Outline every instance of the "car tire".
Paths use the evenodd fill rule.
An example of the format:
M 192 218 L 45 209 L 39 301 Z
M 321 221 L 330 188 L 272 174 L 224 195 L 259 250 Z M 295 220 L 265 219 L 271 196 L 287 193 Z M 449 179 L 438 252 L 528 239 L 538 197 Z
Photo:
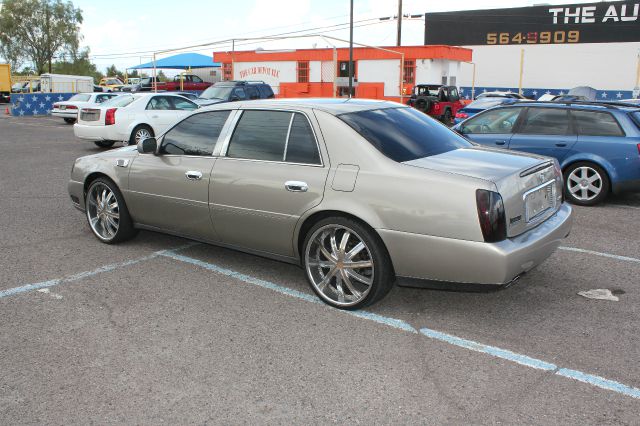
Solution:
M 444 113 L 442 117 L 442 122 L 448 126 L 450 126 L 452 121 L 452 117 L 451 110 L 448 108 L 447 108 Z
M 101 177 L 91 182 L 85 196 L 85 207 L 87 219 L 90 227 L 94 235 L 102 242 L 109 244 L 113 244 L 128 240 L 135 236 L 137 232 L 133 225 L 133 222 L 127 208 L 122 194 L 115 183 L 107 178 Z
M 355 220 L 339 216 L 324 219 L 315 224 L 306 235 L 302 250 L 302 263 L 311 288 L 321 300 L 334 307 L 347 310 L 356 310 L 372 304 L 382 299 L 394 285 L 395 276 L 389 254 L 380 237 L 370 228 Z
M 128 143 L 128 145 L 136 145 L 142 140 L 150 137 L 154 137 L 154 131 L 150 126 L 142 124 L 144 125 L 139 125 L 135 127 L 130 136 Z
M 596 164 L 589 162 L 577 162 L 566 168 L 564 172 L 564 189 L 565 199 L 573 204 L 585 206 L 592 206 L 603 202 L 607 197 L 610 191 L 610 181 L 606 171 Z
M 432 103 L 430 99 L 426 99 L 422 98 L 424 99 L 418 99 L 416 102 L 416 109 L 417 109 L 425 113 L 428 113 L 432 106 Z
M 94 144 L 102 148 L 108 148 L 114 145 L 115 141 L 94 141 Z
M 76 121 L 76 119 L 72 118 L 64 118 L 64 121 L 69 124 L 74 124 Z

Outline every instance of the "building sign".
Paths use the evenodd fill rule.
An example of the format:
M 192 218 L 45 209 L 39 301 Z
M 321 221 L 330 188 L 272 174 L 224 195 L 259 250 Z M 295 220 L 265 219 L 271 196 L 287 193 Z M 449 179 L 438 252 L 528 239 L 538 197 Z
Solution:
M 432 13 L 425 14 L 425 45 L 437 44 L 465 46 L 482 45 L 505 45 L 597 43 L 622 42 L 640 42 L 640 2 L 617 1 L 580 4 L 536 6 L 531 7 Z
M 253 76 L 265 76 L 272 77 L 278 79 L 280 75 L 280 70 L 274 68 L 263 66 L 253 66 L 255 67 L 250 67 L 239 71 L 240 79 L 246 79 Z

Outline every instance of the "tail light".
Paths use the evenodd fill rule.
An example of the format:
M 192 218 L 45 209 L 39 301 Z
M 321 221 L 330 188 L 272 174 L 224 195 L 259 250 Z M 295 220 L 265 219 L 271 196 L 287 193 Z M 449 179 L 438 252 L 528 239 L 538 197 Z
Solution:
M 77 110 L 78 108 L 76 106 L 72 105 L 67 105 L 66 108 L 68 110 Z
M 53 109 L 58 109 L 59 108 L 59 104 L 53 104 Z
M 503 201 L 499 193 L 492 191 L 477 189 L 476 196 L 477 207 L 480 225 L 485 242 L 498 242 L 506 239 L 506 219 Z
M 118 108 L 111 108 L 106 110 L 105 119 L 105 125 L 114 125 L 115 123 L 115 113 L 117 109 Z
M 467 114 L 463 112 L 458 112 L 457 114 L 456 112 L 455 118 L 463 119 L 468 118 L 468 114 Z
M 638 143 L 637 145 L 639 156 L 640 154 L 640 143 Z

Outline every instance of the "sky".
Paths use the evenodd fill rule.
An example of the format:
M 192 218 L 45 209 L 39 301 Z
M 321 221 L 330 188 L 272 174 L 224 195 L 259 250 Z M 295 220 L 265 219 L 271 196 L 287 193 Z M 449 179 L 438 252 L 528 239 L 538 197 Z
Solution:
M 191 0 L 184 2 L 110 0 L 106 3 L 93 0 L 73 0 L 74 5 L 82 9 L 84 20 L 81 30 L 83 38 L 81 45 L 90 47 L 91 58 L 101 71 L 113 63 L 120 69 L 151 61 L 152 52 L 196 45 L 239 37 L 248 38 L 349 23 L 349 0 Z M 397 0 L 354 0 L 354 21 L 367 21 L 354 24 L 354 42 L 380 46 L 393 46 L 396 41 L 396 21 L 378 21 L 380 17 L 394 16 L 397 12 Z M 528 6 L 542 4 L 593 3 L 587 0 L 554 1 L 526 0 L 458 0 L 453 1 L 403 0 L 403 13 L 417 14 L 431 12 Z M 236 50 L 330 47 L 327 42 L 317 38 L 279 40 L 238 43 Z M 424 20 L 403 20 L 402 45 L 422 45 L 424 36 Z M 231 50 L 230 44 L 189 49 L 188 51 L 210 55 L 214 51 Z M 348 30 L 333 28 L 318 30 L 337 38 L 348 39 Z M 347 45 L 336 42 L 338 47 Z

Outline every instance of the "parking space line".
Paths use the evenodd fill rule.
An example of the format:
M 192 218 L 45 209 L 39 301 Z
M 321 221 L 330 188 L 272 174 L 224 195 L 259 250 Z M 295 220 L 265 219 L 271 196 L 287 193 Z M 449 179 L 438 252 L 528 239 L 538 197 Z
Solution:
M 571 247 L 560 246 L 559 248 L 560 250 L 569 251 L 593 255 L 610 258 L 623 261 L 638 263 L 640 263 L 640 259 L 636 258 L 617 255 L 601 252 Z
M 554 364 L 525 355 L 515 353 L 508 350 L 490 346 L 426 328 L 421 328 L 419 333 L 424 336 L 462 348 L 486 354 L 516 363 L 520 365 L 552 373 L 556 375 L 585 383 L 602 389 L 611 391 L 640 400 L 640 389 L 625 385 L 615 381 L 575 370 L 564 368 L 560 368 Z M 328 309 L 331 309 L 312 294 L 306 293 L 222 267 L 218 265 L 183 255 L 168 250 L 159 254 L 181 262 L 201 267 L 207 270 L 234 278 L 246 283 L 254 285 L 292 297 L 324 306 Z M 408 323 L 402 320 L 365 311 L 357 311 L 335 310 L 337 312 L 365 319 L 379 323 L 414 334 L 419 332 Z
M 160 250 L 146 256 L 122 262 L 102 266 L 93 270 L 80 272 L 66 277 L 28 284 L 0 291 L 0 298 L 14 295 L 34 290 L 51 287 L 64 283 L 77 281 L 86 278 L 102 273 L 112 271 L 127 266 L 135 264 L 152 259 L 161 255 L 168 250 Z M 200 243 L 191 243 L 170 250 L 174 252 L 182 250 L 193 246 Z

